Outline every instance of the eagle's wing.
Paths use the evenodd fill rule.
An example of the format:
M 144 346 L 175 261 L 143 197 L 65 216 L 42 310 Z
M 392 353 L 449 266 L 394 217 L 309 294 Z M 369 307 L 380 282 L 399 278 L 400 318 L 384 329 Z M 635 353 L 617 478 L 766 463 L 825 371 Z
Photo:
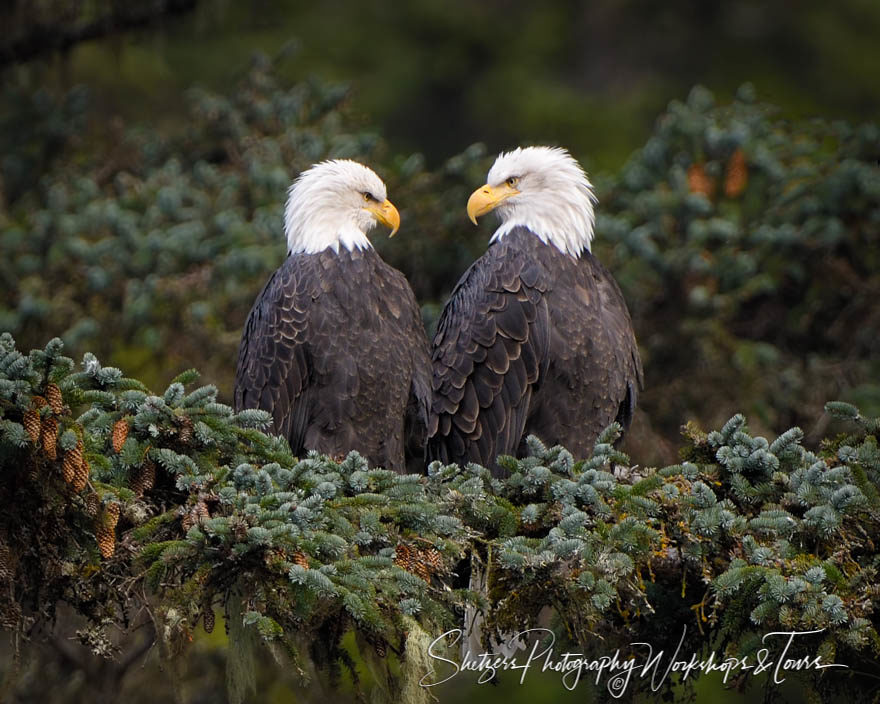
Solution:
M 610 344 L 601 357 L 610 388 L 625 389 L 626 391 L 620 403 L 615 420 L 621 425 L 624 431 L 629 428 L 637 405 L 639 392 L 644 386 L 644 374 L 630 315 L 624 298 L 619 286 L 611 274 L 597 260 L 596 268 L 599 273 L 597 284 L 603 305 L 598 308 L 598 326 L 594 329 L 605 330 Z
M 425 448 L 428 419 L 432 395 L 431 390 L 431 363 L 425 329 L 419 314 L 413 322 L 411 335 L 413 363 L 413 370 L 410 391 L 406 410 L 404 447 L 407 470 L 412 473 L 423 473 L 425 465 Z
M 295 454 L 301 451 L 308 421 L 309 378 L 312 373 L 308 339 L 310 334 L 308 308 L 313 296 L 314 279 L 308 272 L 295 266 L 289 259 L 272 276 L 258 297 L 248 317 L 240 345 L 234 385 L 234 409 L 259 408 L 271 413 L 273 421 L 273 432 L 286 438 Z
M 403 440 L 404 460 L 407 471 L 419 474 L 424 473 L 426 429 L 431 399 L 431 366 L 428 342 L 420 310 L 411 286 L 402 273 L 386 265 L 384 269 L 389 274 L 383 285 L 382 298 L 389 305 L 396 301 L 401 316 L 403 337 L 393 343 L 406 350 L 406 360 L 401 362 L 401 374 L 404 363 L 410 371 L 409 387 L 404 420 L 404 435 Z
M 547 288 L 547 273 L 539 263 L 515 250 L 493 245 L 464 275 L 444 308 L 433 343 L 432 362 L 432 401 L 428 425 L 427 459 L 461 463 L 472 461 L 494 468 L 498 454 L 515 454 L 524 429 L 533 387 L 546 369 L 550 330 L 548 310 L 544 295 Z

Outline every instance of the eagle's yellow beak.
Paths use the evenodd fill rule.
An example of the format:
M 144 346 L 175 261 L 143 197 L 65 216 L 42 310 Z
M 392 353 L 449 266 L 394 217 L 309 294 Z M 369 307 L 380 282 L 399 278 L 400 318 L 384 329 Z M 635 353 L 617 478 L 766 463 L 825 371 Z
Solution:
M 364 207 L 365 209 L 374 214 L 379 222 L 386 226 L 392 228 L 389 237 L 394 237 L 400 226 L 400 215 L 396 208 L 387 198 L 383 203 L 373 202 Z
M 496 187 L 487 184 L 474 191 L 470 197 L 467 204 L 467 213 L 470 220 L 476 225 L 477 223 L 477 217 L 481 216 L 493 210 L 502 202 L 508 198 L 519 193 L 519 190 L 505 182 L 501 185 Z

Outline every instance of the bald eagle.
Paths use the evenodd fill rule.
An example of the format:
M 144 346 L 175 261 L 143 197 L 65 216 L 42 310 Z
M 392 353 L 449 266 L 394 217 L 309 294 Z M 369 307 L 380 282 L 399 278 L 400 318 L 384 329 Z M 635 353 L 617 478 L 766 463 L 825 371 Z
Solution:
M 286 438 L 295 455 L 311 449 L 336 457 L 357 449 L 372 465 L 402 472 L 409 467 L 422 469 L 425 424 L 430 394 L 430 364 L 427 341 L 415 297 L 404 275 L 381 260 L 365 234 L 379 221 L 396 233 L 400 222 L 398 211 L 386 197 L 386 186 L 371 169 L 350 160 L 324 161 L 303 172 L 290 188 L 285 214 L 288 257 L 260 292 L 246 322 L 239 349 L 234 388 L 235 409 L 260 408 L 272 414 L 272 432 Z
M 488 174 L 488 182 L 473 193 L 466 207 L 471 221 L 495 209 L 501 221 L 486 252 L 464 273 L 441 314 L 432 349 L 432 399 L 428 424 L 427 459 L 459 463 L 476 462 L 492 468 L 497 477 L 505 475 L 495 460 L 501 454 L 524 456 L 524 439 L 531 433 L 550 444 L 562 444 L 577 456 L 588 456 L 599 433 L 615 419 L 626 429 L 630 424 L 643 380 L 642 366 L 630 317 L 618 284 L 591 252 L 595 197 L 586 174 L 568 152 L 559 148 L 531 147 L 500 154 Z

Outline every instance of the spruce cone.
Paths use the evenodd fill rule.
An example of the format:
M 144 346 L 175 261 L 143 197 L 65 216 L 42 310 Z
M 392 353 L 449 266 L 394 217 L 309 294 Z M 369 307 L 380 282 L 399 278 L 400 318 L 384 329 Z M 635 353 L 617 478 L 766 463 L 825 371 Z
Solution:
M 119 418 L 114 424 L 112 430 L 112 446 L 116 454 L 120 452 L 128 436 L 129 428 L 128 422 L 126 418 Z
M 151 459 L 147 459 L 143 464 L 144 478 L 144 490 L 147 491 L 153 488 L 155 484 L 157 468 L 155 463 Z
M 364 632 L 363 636 L 366 643 L 372 646 L 377 655 L 384 658 L 387 654 L 387 642 L 382 637 L 370 632 Z
M 715 183 L 707 174 L 703 163 L 695 163 L 690 166 L 687 173 L 689 188 L 692 193 L 701 193 L 711 199 L 715 189 Z
M 441 554 L 437 549 L 432 547 L 425 551 L 425 559 L 430 568 L 433 573 L 439 572 L 442 566 L 442 558 Z
M 183 416 L 179 418 L 180 426 L 178 432 L 178 436 L 181 443 L 188 444 L 191 442 L 193 435 L 193 422 L 189 416 Z
M 96 538 L 102 557 L 106 559 L 112 557 L 115 551 L 115 532 L 107 528 L 103 524 L 98 527 L 96 534 Z
M 90 476 L 90 464 L 86 458 L 83 457 L 76 471 L 72 485 L 73 490 L 78 493 L 86 487 Z
M 23 416 L 23 424 L 32 442 L 36 444 L 40 438 L 41 426 L 41 421 L 39 412 L 33 409 L 28 409 Z
M 408 545 L 401 543 L 395 548 L 395 556 L 393 564 L 408 571 L 411 560 L 411 551 Z
M 196 518 L 197 522 L 201 523 L 202 521 L 210 518 L 210 513 L 206 503 L 203 499 L 200 498 L 195 507 L 194 510 L 196 514 Z
M 203 623 L 205 632 L 209 634 L 214 630 L 215 624 L 215 615 L 211 603 L 206 603 L 203 608 Z
M 121 505 L 117 502 L 112 502 L 105 507 L 105 514 L 107 515 L 113 529 L 114 531 L 119 518 L 121 510 Z
M 304 568 L 305 569 L 309 569 L 309 565 L 307 557 L 304 552 L 298 551 L 292 555 L 292 561 L 294 564 Z
M 83 461 L 81 440 L 74 449 L 65 453 L 62 464 L 62 474 L 64 481 L 68 484 L 73 484 L 76 476 L 80 469 Z
M 120 507 L 119 503 L 113 502 L 105 506 L 104 512 L 100 519 L 96 529 L 96 538 L 102 557 L 109 558 L 115 553 L 115 530 L 118 520 L 120 512 Z
M 727 165 L 727 172 L 724 184 L 724 189 L 725 195 L 729 198 L 734 198 L 740 196 L 745 189 L 748 181 L 748 171 L 744 153 L 741 148 L 737 148 L 733 153 L 730 158 Z
M 64 411 L 64 407 L 62 395 L 60 388 L 55 383 L 51 383 L 47 385 L 46 393 L 47 399 L 54 415 L 62 415 Z
M 413 565 L 411 572 L 429 584 L 431 577 L 431 572 L 427 562 L 423 559 L 424 553 L 420 551 Z
M 441 555 L 435 548 L 423 549 L 400 543 L 395 549 L 394 564 L 416 575 L 425 581 L 430 582 L 432 573 L 438 571 L 441 565 Z
M 40 438 L 43 449 L 45 453 L 50 460 L 55 460 L 57 457 L 56 447 L 57 437 L 57 422 L 53 417 L 43 418 L 41 425 L 41 434 Z
M 101 501 L 99 495 L 93 492 L 86 497 L 85 502 L 85 511 L 87 515 L 93 518 L 97 517 L 101 505 Z
M 156 477 L 156 465 L 151 459 L 147 458 L 140 466 L 133 469 L 130 483 L 130 487 L 138 497 L 141 497 L 154 486 Z

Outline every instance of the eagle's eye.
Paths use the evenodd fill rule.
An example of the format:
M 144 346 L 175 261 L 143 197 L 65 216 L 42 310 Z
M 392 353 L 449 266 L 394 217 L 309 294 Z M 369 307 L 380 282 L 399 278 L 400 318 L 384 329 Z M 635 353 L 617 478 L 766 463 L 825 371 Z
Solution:
M 511 176 L 506 180 L 506 184 L 511 188 L 515 187 L 519 180 L 519 177 Z
M 363 196 L 365 201 L 368 202 L 375 200 L 372 195 L 368 192 L 363 192 Z

